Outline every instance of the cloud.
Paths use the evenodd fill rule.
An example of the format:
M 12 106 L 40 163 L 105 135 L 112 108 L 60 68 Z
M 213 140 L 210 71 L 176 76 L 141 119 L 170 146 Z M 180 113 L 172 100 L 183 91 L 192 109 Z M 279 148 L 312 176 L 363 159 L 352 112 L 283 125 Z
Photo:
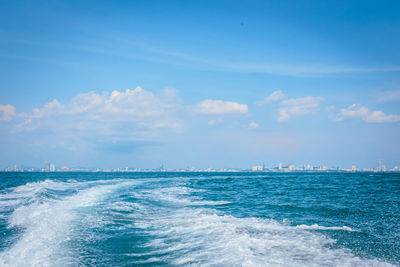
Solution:
M 372 66 L 333 64 L 322 63 L 308 64 L 299 64 L 292 62 L 273 62 L 268 64 L 251 61 L 239 61 L 227 58 L 223 59 L 217 59 L 214 57 L 201 57 L 197 55 L 162 49 L 154 44 L 120 36 L 113 36 L 110 40 L 114 43 L 118 43 L 123 47 L 134 47 L 142 51 L 150 52 L 151 56 L 144 56 L 148 53 L 134 53 L 130 50 L 123 49 L 119 51 L 111 50 L 106 47 L 81 46 L 71 43 L 61 43 L 47 42 L 43 43 L 24 39 L 25 40 L 13 39 L 8 41 L 15 42 L 26 45 L 30 45 L 77 50 L 111 56 L 121 58 L 132 58 L 151 61 L 182 65 L 215 71 L 225 71 L 247 73 L 260 73 L 276 75 L 297 76 L 305 76 L 326 75 L 352 73 L 373 73 L 400 72 L 400 66 L 393 65 L 391 66 Z M 14 56 L 7 54 L 0 54 L 0 57 L 15 58 L 26 60 L 43 62 L 49 64 L 55 64 L 59 65 L 60 61 L 53 61 L 46 59 L 18 56 Z M 74 65 L 69 62 L 63 62 L 63 64 Z
M 273 92 L 263 100 L 262 101 L 258 101 L 257 104 L 262 105 L 267 104 L 278 101 L 284 98 L 285 98 L 285 96 L 282 91 L 275 91 Z
M 41 118 L 45 116 L 54 115 L 56 115 L 60 113 L 62 108 L 61 104 L 55 99 L 54 100 L 44 105 L 43 108 L 36 108 L 33 110 L 33 114 L 30 116 L 33 118 Z
M 341 109 L 338 119 L 338 120 L 355 119 L 360 119 L 366 122 L 371 123 L 390 123 L 399 122 L 400 120 L 400 115 L 387 115 L 382 111 L 378 110 L 374 111 L 365 106 L 357 104 L 353 104 L 346 108 Z
M 20 121 L 15 128 L 19 131 L 24 131 L 42 128 L 51 130 L 56 133 L 71 131 L 96 135 L 109 135 L 140 136 L 147 137 L 159 131 L 167 129 L 172 130 L 177 130 L 181 128 L 180 121 L 174 116 L 175 111 L 179 108 L 177 104 L 178 100 L 175 91 L 171 89 L 167 89 L 158 94 L 153 93 L 138 87 L 133 90 L 129 89 L 122 91 L 114 91 L 110 94 L 106 93 L 98 94 L 94 92 L 82 93 L 75 96 L 72 100 L 65 104 L 59 103 L 56 99 L 46 104 L 40 108 L 35 108 L 32 113 L 27 113 L 19 114 Z
M 124 91 L 126 92 L 114 90 L 110 95 L 100 95 L 93 92 L 79 94 L 72 100 L 70 113 L 78 114 L 83 113 L 92 112 L 100 115 L 101 114 L 125 116 L 127 115 L 137 117 L 151 117 L 160 115 L 166 110 L 164 110 L 168 105 L 165 98 L 171 98 L 170 90 L 163 94 L 168 97 L 156 96 L 151 92 L 145 90 L 140 87 L 138 87 L 133 90 L 127 89 Z
M 5 105 L 0 105 L 0 109 L 1 115 L 0 120 L 5 120 L 7 121 L 11 119 L 15 114 L 15 107 L 9 104 Z
M 400 91 L 384 91 L 386 92 L 382 92 L 378 98 L 378 101 L 383 102 L 396 102 L 400 101 Z
M 293 117 L 297 117 L 315 113 L 320 105 L 320 104 L 325 98 L 319 97 L 308 96 L 303 98 L 294 98 L 285 100 L 280 103 L 281 107 L 279 110 L 279 115 L 278 120 L 282 122 L 287 122 Z
M 214 100 L 208 99 L 198 103 L 195 107 L 195 111 L 198 113 L 208 115 L 225 115 L 242 114 L 246 114 L 248 111 L 248 107 L 246 104 L 242 104 L 235 102 L 219 100 Z
M 255 129 L 259 128 L 259 125 L 255 122 L 251 122 L 248 127 L 250 129 Z

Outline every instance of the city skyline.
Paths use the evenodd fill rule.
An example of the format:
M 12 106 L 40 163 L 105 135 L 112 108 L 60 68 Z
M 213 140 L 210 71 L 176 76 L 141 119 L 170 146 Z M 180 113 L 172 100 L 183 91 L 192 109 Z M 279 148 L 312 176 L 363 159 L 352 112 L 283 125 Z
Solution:
M 299 2 L 257 2 L 226 1 L 178 2 L 117 1 L 111 4 L 106 1 L 64 2 L 3 1 L 0 5 L 0 66 L 2 82 L 0 86 L 0 167 L 19 163 L 28 166 L 41 166 L 48 161 L 57 165 L 110 168 L 135 165 L 141 168 L 153 168 L 162 164 L 174 168 L 185 166 L 221 168 L 252 166 L 261 160 L 273 166 L 286 162 L 299 166 L 303 164 L 366 168 L 374 167 L 380 159 L 388 166 L 398 166 L 400 159 L 400 22 L 399 2 L 348 1 L 341 3 L 315 1 Z
M 64 165 L 60 166 L 57 166 L 52 163 L 46 163 L 44 167 L 29 167 L 19 164 L 14 164 L 4 168 L 0 168 L 0 171 L 5 172 L 72 172 L 77 171 L 100 172 L 130 172 L 153 171 L 166 171 L 179 172 L 183 171 L 188 172 L 222 172 L 241 171 L 264 172 L 311 172 L 315 171 L 320 172 L 367 172 L 399 172 L 400 168 L 399 165 L 388 167 L 380 161 L 379 161 L 377 166 L 368 168 L 359 168 L 355 165 L 351 165 L 351 168 L 342 168 L 338 166 L 329 166 L 323 165 L 315 166 L 310 164 L 306 164 L 299 166 L 292 164 L 284 164 L 280 163 L 276 166 L 267 166 L 264 161 L 261 165 L 256 165 L 249 167 L 241 167 L 223 168 L 217 167 L 197 168 L 192 166 L 188 166 L 179 168 L 168 168 L 163 164 L 159 167 L 151 168 L 125 167 L 107 168 L 97 167 L 69 167 Z

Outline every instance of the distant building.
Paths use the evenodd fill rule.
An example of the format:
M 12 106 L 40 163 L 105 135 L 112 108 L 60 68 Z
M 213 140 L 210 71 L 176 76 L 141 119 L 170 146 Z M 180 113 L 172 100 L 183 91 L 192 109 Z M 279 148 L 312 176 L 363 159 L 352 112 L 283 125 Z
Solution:
M 54 172 L 56 169 L 55 165 L 52 163 L 48 163 L 50 164 L 46 164 L 44 168 L 42 168 L 42 171 L 45 172 Z
M 49 170 L 50 172 L 54 172 L 55 170 L 55 165 L 51 163 L 49 165 Z
M 263 166 L 256 165 L 258 166 L 253 166 L 252 169 L 252 171 L 263 171 Z
M 12 165 L 6 168 L 5 171 L 10 172 L 20 172 L 24 171 L 24 167 L 22 166 L 23 165 L 19 166 L 15 164 L 13 165 Z

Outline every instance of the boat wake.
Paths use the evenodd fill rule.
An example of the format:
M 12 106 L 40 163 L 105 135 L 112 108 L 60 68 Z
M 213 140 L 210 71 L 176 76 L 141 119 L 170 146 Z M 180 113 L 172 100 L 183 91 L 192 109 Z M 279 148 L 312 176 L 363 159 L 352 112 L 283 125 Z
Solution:
M 121 179 L 86 182 L 69 181 L 65 182 L 49 180 L 22 185 L 0 195 L 0 212 L 7 221 L 7 228 L 15 230 L 15 241 L 0 254 L 0 266 L 58 266 L 103 265 L 116 259 L 120 260 L 120 265 L 146 264 L 154 265 L 237 266 L 393 266 L 377 259 L 365 259 L 357 257 L 348 249 L 332 247 L 336 241 L 315 230 L 330 231 L 355 231 L 348 226 L 326 227 L 315 224 L 293 226 L 270 219 L 252 217 L 240 218 L 222 212 L 218 207 L 230 204 L 229 202 L 204 200 L 194 194 L 199 191 L 185 184 L 166 180 L 161 181 L 149 180 L 125 180 Z M 117 236 L 128 238 L 130 244 L 125 251 L 115 254 L 109 252 L 107 243 Z M 95 248 L 85 250 L 82 244 L 100 244 Z M 96 251 L 97 256 L 81 252 Z

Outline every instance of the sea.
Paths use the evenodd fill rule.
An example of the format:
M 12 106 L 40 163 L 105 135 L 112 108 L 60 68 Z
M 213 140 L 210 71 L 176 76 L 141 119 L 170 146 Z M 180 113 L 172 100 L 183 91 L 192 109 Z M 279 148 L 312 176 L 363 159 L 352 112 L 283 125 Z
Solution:
M 106 173 L 98 172 L 11 173 L 1 172 L 0 177 L 0 266 L 308 266 L 400 266 L 400 173 L 293 173 L 241 172 L 220 173 L 176 172 L 130 172 Z

